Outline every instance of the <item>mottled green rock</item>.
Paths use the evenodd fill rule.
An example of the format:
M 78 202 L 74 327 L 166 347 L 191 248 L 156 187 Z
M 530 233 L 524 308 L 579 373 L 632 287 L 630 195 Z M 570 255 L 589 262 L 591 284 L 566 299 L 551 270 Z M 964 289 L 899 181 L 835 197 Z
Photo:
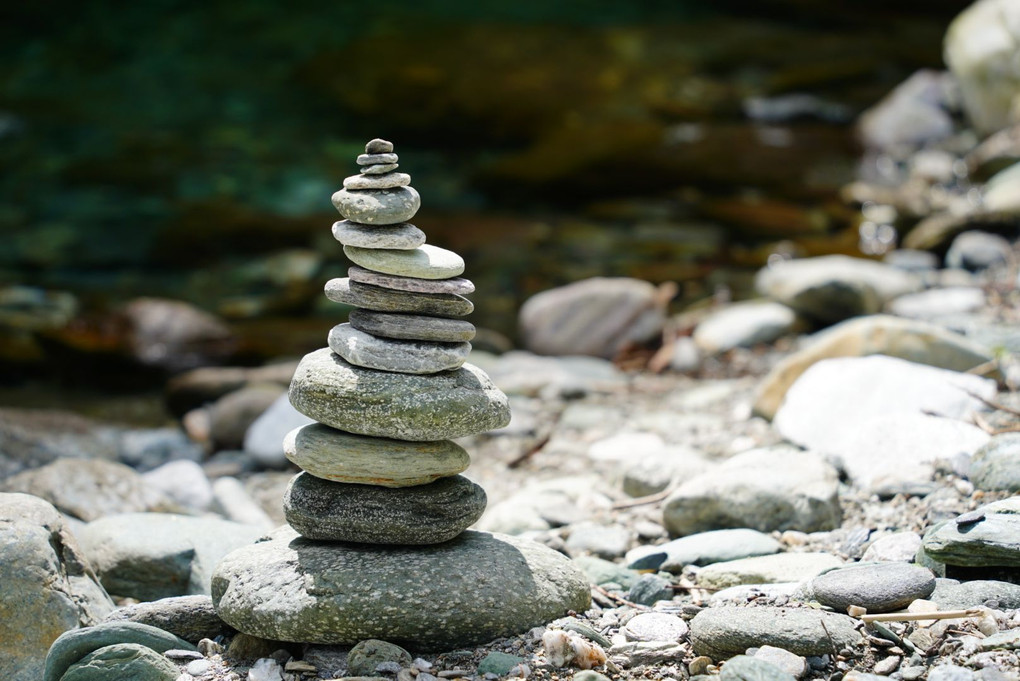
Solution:
M 269 540 L 233 552 L 220 563 L 214 577 L 213 598 L 221 617 L 240 631 L 274 640 L 349 645 L 371 637 L 421 649 L 451 649 L 490 641 L 497 637 L 520 633 L 564 615 L 568 610 L 583 612 L 590 606 L 589 583 L 565 556 L 532 541 L 469 530 L 450 542 L 423 547 L 379 547 L 362 544 L 339 545 L 300 538 L 291 528 L 280 528 Z
M 1020 514 L 1002 502 L 1011 501 L 1004 500 L 997 505 L 991 504 L 975 511 L 980 518 L 972 522 L 949 521 L 933 527 L 924 535 L 922 548 L 929 557 L 946 564 L 960 566 L 1020 566 Z M 996 508 L 1003 512 L 995 512 Z
M 61 681 L 109 681 L 114 678 L 135 681 L 175 681 L 179 674 L 176 666 L 160 654 L 148 647 L 139 644 L 123 643 L 104 647 L 94 651 L 70 666 L 65 674 L 61 677 Z
M 134 622 L 112 622 L 66 632 L 54 641 L 47 654 L 45 671 L 43 681 L 59 681 L 70 666 L 92 652 L 108 646 L 123 643 L 139 644 L 160 653 L 173 649 L 196 650 L 192 644 L 158 628 Z
M 351 675 L 364 676 L 371 676 L 375 674 L 378 665 L 385 662 L 395 662 L 402 667 L 409 667 L 412 662 L 412 656 L 401 647 L 388 642 L 374 639 L 367 639 L 356 644 L 350 651 L 347 659 L 348 671 Z
M 337 278 L 328 281 L 325 287 L 325 293 L 328 299 L 356 307 L 385 312 L 405 312 L 446 317 L 464 316 L 474 311 L 474 306 L 468 299 L 456 294 L 395 291 L 380 287 L 352 281 L 348 278 Z
M 337 210 L 348 220 L 365 224 L 394 224 L 404 222 L 412 218 L 420 207 L 420 196 L 416 190 L 408 186 L 377 190 L 340 190 L 333 194 L 332 201 Z
M 302 472 L 293 478 L 284 496 L 283 504 L 286 520 L 297 532 L 310 539 L 378 544 L 422 545 L 444 542 L 455 537 L 480 518 L 486 506 L 486 495 L 481 487 L 462 476 L 447 477 L 426 485 L 397 488 L 331 482 Z
M 306 355 L 299 364 L 290 387 L 290 401 L 298 411 L 319 422 L 338 429 L 365 435 L 417 441 L 446 440 L 501 428 L 510 422 L 509 400 L 481 370 L 469 363 L 454 371 L 422 376 L 397 374 L 355 367 L 325 348 Z
M 500 676 L 505 676 L 512 669 L 519 664 L 524 663 L 525 659 L 521 657 L 497 651 L 493 651 L 480 661 L 477 670 L 477 675 L 493 674 Z
M 431 341 L 401 340 L 377 337 L 354 328 L 351 324 L 345 323 L 333 327 L 328 336 L 328 344 L 331 350 L 353 365 L 384 371 L 411 374 L 432 374 L 456 369 L 463 365 L 471 349 L 470 342 L 444 343 Z
M 332 233 L 335 239 L 346 246 L 354 246 L 364 248 L 413 249 L 425 243 L 426 237 L 424 232 L 410 223 L 402 223 L 391 225 L 366 225 L 346 220 L 335 222 L 332 227 Z
M 443 342 L 467 342 L 474 338 L 476 330 L 473 324 L 464 320 L 416 315 L 382 313 L 366 310 L 354 309 L 349 316 L 349 323 L 356 329 L 379 337 L 408 340 L 419 340 Z
M 313 476 L 337 482 L 395 487 L 403 487 L 428 484 L 440 478 L 458 474 L 470 466 L 470 457 L 464 449 L 450 440 L 418 442 L 352 434 L 317 423 L 300 427 L 288 433 L 283 444 L 285 456 L 292 462 Z
M 784 649 L 799 655 L 811 656 L 831 653 L 833 648 L 850 647 L 862 638 L 856 629 L 854 620 L 845 615 L 803 608 L 718 606 L 700 611 L 690 622 L 691 640 L 696 653 L 721 660 L 743 653 L 747 648 L 768 645 Z
M 464 272 L 465 266 L 464 260 L 453 251 L 426 244 L 412 250 L 382 249 L 368 249 L 351 246 L 344 246 L 344 254 L 358 265 L 369 270 L 397 276 L 427 279 L 444 279 L 458 276 Z

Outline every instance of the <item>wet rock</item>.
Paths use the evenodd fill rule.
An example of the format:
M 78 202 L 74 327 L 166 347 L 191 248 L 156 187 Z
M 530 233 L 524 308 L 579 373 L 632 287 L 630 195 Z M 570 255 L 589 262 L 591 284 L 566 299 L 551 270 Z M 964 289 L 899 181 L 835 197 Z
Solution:
M 128 303 L 122 311 L 128 322 L 130 330 L 130 345 L 136 359 L 143 364 L 157 367 L 171 371 L 179 371 L 207 364 L 214 364 L 229 357 L 235 351 L 236 341 L 226 324 L 214 316 L 187 303 L 174 300 L 151 298 L 141 298 Z
M 961 233 L 955 238 L 945 256 L 945 262 L 947 267 L 977 272 L 996 266 L 1007 265 L 1013 258 L 1012 247 L 1009 241 L 999 235 L 974 230 Z
M 267 468 L 284 468 L 287 463 L 283 442 L 288 433 L 314 421 L 296 410 L 290 403 L 288 394 L 284 391 L 249 425 L 244 435 L 243 448 L 258 464 Z
M 528 350 L 543 355 L 588 355 L 612 359 L 627 343 L 643 343 L 656 337 L 661 333 L 665 320 L 664 307 L 666 302 L 654 285 L 636 279 L 596 277 L 539 293 L 526 301 L 520 310 L 519 321 L 523 343 Z
M 35 681 L 41 677 L 46 653 L 53 641 L 65 631 L 94 624 L 113 609 L 113 603 L 100 585 L 91 567 L 59 512 L 44 500 L 26 494 L 0 494 L 0 584 L 0 657 L 6 678 L 16 681 Z
M 950 112 L 946 110 L 946 105 L 951 97 L 954 85 L 951 77 L 946 73 L 924 69 L 916 72 L 890 92 L 879 102 L 861 114 L 857 125 L 859 138 L 868 147 L 883 149 L 903 145 L 920 146 L 926 143 L 944 139 L 953 133 L 954 127 Z
M 277 384 L 259 384 L 247 386 L 223 396 L 212 405 L 209 411 L 210 419 L 210 435 L 215 446 L 219 449 L 240 449 L 243 445 L 247 431 L 256 420 L 273 405 L 276 400 L 287 391 Z
M 759 556 L 711 564 L 704 567 L 697 573 L 699 585 L 714 589 L 722 589 L 743 584 L 761 584 L 795 582 L 809 579 L 826 570 L 843 566 L 842 561 L 828 553 L 782 553 L 773 555 Z
M 191 595 L 167 598 L 124 606 L 112 611 L 104 618 L 103 622 L 135 622 L 151 626 L 171 633 L 185 640 L 196 644 L 204 638 L 213 639 L 232 631 L 218 616 L 208 595 Z
M 452 648 L 480 643 L 550 621 L 570 610 L 585 611 L 590 603 L 589 583 L 562 555 L 533 542 L 469 531 L 446 543 L 422 547 L 347 545 L 341 549 L 299 537 L 286 527 L 273 534 L 272 539 L 233 552 L 217 566 L 212 598 L 223 619 L 240 630 L 274 640 L 348 644 L 368 638 L 403 641 L 424 648 Z M 311 574 L 316 575 L 314 592 L 308 589 Z M 438 602 L 434 596 L 436 592 L 445 594 Z
M 838 357 L 856 357 L 879 354 L 902 359 L 915 363 L 962 372 L 992 360 L 992 354 L 987 348 L 963 336 L 926 322 L 908 320 L 885 315 L 873 315 L 844 322 L 813 336 L 805 348 L 784 359 L 762 380 L 756 394 L 754 409 L 756 413 L 770 419 L 774 417 L 788 390 L 807 369 L 821 360 Z
M 710 354 L 719 354 L 737 347 L 749 348 L 759 344 L 770 343 L 791 332 L 797 321 L 794 311 L 782 304 L 769 301 L 748 301 L 733 304 L 711 314 L 698 325 L 693 334 L 694 341 L 703 352 Z
M 804 656 L 831 654 L 832 648 L 851 647 L 861 639 L 852 619 L 845 615 L 798 608 L 720 606 L 702 610 L 690 621 L 691 639 L 696 653 L 709 656 L 716 660 L 722 660 L 744 652 L 747 648 L 770 645 Z
M 663 509 L 664 525 L 673 536 L 683 536 L 711 530 L 730 528 L 750 528 L 765 532 L 792 529 L 808 532 L 839 527 L 841 515 L 838 498 L 838 477 L 835 470 L 817 455 L 787 447 L 746 451 L 686 482 L 666 499 Z
M 1020 433 L 1003 433 L 991 437 L 989 442 L 978 449 L 970 460 L 969 479 L 979 490 L 1020 492 Z
M 870 565 L 855 565 L 829 571 L 811 580 L 806 588 L 818 602 L 840 612 L 846 612 L 848 607 L 852 605 L 863 607 L 870 613 L 888 612 L 904 608 L 916 599 L 927 598 L 935 588 L 935 576 L 927 568 L 901 563 L 879 563 Z

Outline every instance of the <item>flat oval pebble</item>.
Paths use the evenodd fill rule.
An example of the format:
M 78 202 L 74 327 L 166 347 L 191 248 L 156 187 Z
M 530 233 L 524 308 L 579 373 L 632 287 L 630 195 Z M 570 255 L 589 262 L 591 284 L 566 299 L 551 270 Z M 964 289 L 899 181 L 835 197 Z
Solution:
M 451 650 L 472 646 L 548 623 L 572 610 L 582 613 L 590 607 L 590 587 L 586 578 L 565 556 L 534 541 L 470 530 L 444 544 L 416 547 L 329 544 L 300 538 L 289 528 L 279 528 L 269 539 L 233 552 L 218 564 L 213 577 L 212 597 L 222 618 L 243 633 L 276 641 L 348 645 L 370 638 L 400 642 L 413 650 Z
M 311 475 L 336 482 L 394 487 L 404 487 L 427 484 L 444 477 L 453 476 L 465 470 L 470 465 L 470 457 L 464 449 L 452 441 L 414 442 L 353 434 L 316 423 L 300 427 L 288 433 L 283 442 L 284 453 L 289 460 Z
M 463 258 L 452 251 L 427 244 L 412 250 L 367 249 L 350 246 L 343 247 L 345 255 L 363 268 L 378 272 L 399 276 L 426 279 L 446 279 L 458 276 L 464 272 L 465 266 Z
M 929 597 L 936 585 L 934 574 L 927 568 L 906 563 L 891 562 L 845 567 L 829 571 L 812 579 L 808 585 L 809 591 L 819 603 L 831 607 L 838 612 L 846 612 L 850 604 L 866 608 L 869 613 L 884 613 L 904 608 L 916 599 Z
M 328 281 L 325 287 L 325 293 L 328 299 L 360 308 L 384 312 L 405 312 L 446 317 L 464 316 L 471 313 L 474 307 L 470 300 L 455 294 L 414 293 L 410 292 L 394 291 L 380 287 L 354 282 L 347 278 L 338 278 Z
M 348 220 L 365 224 L 394 224 L 408 221 L 415 215 L 420 206 L 420 195 L 412 186 L 378 190 L 351 190 L 341 189 L 332 195 L 332 201 L 337 210 Z
M 429 484 L 398 488 L 333 482 L 302 472 L 292 479 L 282 501 L 287 523 L 303 536 L 310 539 L 377 544 L 422 545 L 444 542 L 454 538 L 480 518 L 486 507 L 486 495 L 481 487 L 460 475 L 443 478 Z
M 462 277 L 454 277 L 443 279 L 426 279 L 386 274 L 354 265 L 348 269 L 348 276 L 354 281 L 396 290 L 429 293 L 451 293 L 464 295 L 472 293 L 476 290 L 472 281 Z
M 335 239 L 346 246 L 352 246 L 371 249 L 414 249 L 424 244 L 426 240 L 426 236 L 424 232 L 410 223 L 400 223 L 392 225 L 368 225 L 345 220 L 334 222 L 332 232 Z
M 416 441 L 446 440 L 505 427 L 511 418 L 508 399 L 479 368 L 467 363 L 457 370 L 428 375 L 396 374 L 353 366 L 326 348 L 307 354 L 299 363 L 290 386 L 290 401 L 297 410 L 316 421 L 341 430 L 366 435 Z
M 627 639 L 633 641 L 678 641 L 688 633 L 688 624 L 675 615 L 659 612 L 647 612 L 638 614 L 629 620 L 622 630 Z
M 394 146 L 392 142 L 379 138 L 375 138 L 366 143 L 365 152 L 368 154 L 375 154 L 390 153 L 394 151 Z
M 706 655 L 718 661 L 743 653 L 749 648 L 768 645 L 784 649 L 799 655 L 812 656 L 831 654 L 832 650 L 853 646 L 862 637 L 855 627 L 855 620 L 844 614 L 825 612 L 807 608 L 717 606 L 702 610 L 690 622 L 690 634 L 695 653 Z
M 383 152 L 381 153 L 368 153 L 359 155 L 356 160 L 358 165 L 394 164 L 398 162 L 398 155 L 391 152 Z
M 400 166 L 396 163 L 390 164 L 380 164 L 365 166 L 361 167 L 360 172 L 366 175 L 378 175 L 394 171 Z
M 375 312 L 370 310 L 354 309 L 349 313 L 349 324 L 356 329 L 375 336 L 397 339 L 448 342 L 466 342 L 474 338 L 476 330 L 473 324 L 463 320 L 417 315 Z
M 360 190 L 387 189 L 406 186 L 410 184 L 410 175 L 405 173 L 392 172 L 381 174 L 361 174 L 345 178 L 343 182 L 344 188 L 348 190 Z
M 343 323 L 332 328 L 328 336 L 328 344 L 331 349 L 351 364 L 372 369 L 409 374 L 430 374 L 459 368 L 465 361 L 472 347 L 468 342 L 449 343 L 413 340 L 399 340 L 377 337 L 354 328 L 350 323 Z

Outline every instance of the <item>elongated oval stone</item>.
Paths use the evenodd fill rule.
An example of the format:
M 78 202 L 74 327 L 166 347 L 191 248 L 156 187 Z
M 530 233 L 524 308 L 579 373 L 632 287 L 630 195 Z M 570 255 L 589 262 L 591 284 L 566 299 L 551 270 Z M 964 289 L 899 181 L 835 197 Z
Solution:
M 444 343 L 428 341 L 397 340 L 377 337 L 358 330 L 348 323 L 333 326 L 328 336 L 328 344 L 331 350 L 352 364 L 372 369 L 409 374 L 430 374 L 459 368 L 465 361 L 471 349 L 470 342 Z
M 358 165 L 394 164 L 398 162 L 398 155 L 391 152 L 369 153 L 359 155 L 356 160 Z
M 354 265 L 348 269 L 348 276 L 353 281 L 395 290 L 429 293 L 449 293 L 465 295 L 475 291 L 474 283 L 464 277 L 456 277 L 433 280 L 385 274 Z
M 391 172 L 380 174 L 361 174 L 345 178 L 343 184 L 345 190 L 385 189 L 410 185 L 411 176 L 405 173 Z
M 358 265 L 369 270 L 397 276 L 425 279 L 445 279 L 458 276 L 464 272 L 465 264 L 462 257 L 452 251 L 426 244 L 411 250 L 377 249 L 368 249 L 351 246 L 344 246 L 344 254 Z
M 410 223 L 401 223 L 393 225 L 366 225 L 346 220 L 335 222 L 332 227 L 332 232 L 335 239 L 346 246 L 355 246 L 363 248 L 410 249 L 416 248 L 424 244 L 426 240 L 426 236 L 424 232 Z
M 416 650 L 453 650 L 528 631 L 572 611 L 583 612 L 591 606 L 588 579 L 563 555 L 532 540 L 468 530 L 449 542 L 426 546 L 375 546 L 364 544 L 339 545 L 300 538 L 291 528 L 280 528 L 265 541 L 232 552 L 219 563 L 213 575 L 212 596 L 218 613 L 228 624 L 247 634 L 278 641 L 348 645 L 367 639 L 398 641 Z
M 325 287 L 327 299 L 361 308 L 385 312 L 405 312 L 446 317 L 454 317 L 468 315 L 474 310 L 473 302 L 457 294 L 400 292 L 352 281 L 348 278 L 337 278 L 328 281 Z
M 511 420 L 508 399 L 480 368 L 467 363 L 457 370 L 427 375 L 396 374 L 353 366 L 326 348 L 307 354 L 298 365 L 290 387 L 290 401 L 298 411 L 319 422 L 338 429 L 365 435 L 415 441 L 446 440 L 504 427 Z
M 421 545 L 441 543 L 454 538 L 480 518 L 486 506 L 486 495 L 481 487 L 460 475 L 443 478 L 425 485 L 397 488 L 342 483 L 325 480 L 303 472 L 293 478 L 284 496 L 283 504 L 286 521 L 303 536 L 310 539 L 378 544 Z
M 389 189 L 367 190 L 340 190 L 332 195 L 332 201 L 337 210 L 348 220 L 365 224 L 394 224 L 408 221 L 415 215 L 420 206 L 420 195 L 413 187 L 408 186 Z
M 465 470 L 470 465 L 470 457 L 464 449 L 452 441 L 414 442 L 353 434 L 316 423 L 300 427 L 288 433 L 283 442 L 284 453 L 289 460 L 313 476 L 337 482 L 395 487 L 403 487 L 428 484 L 443 477 L 453 476 Z
M 466 342 L 474 338 L 476 330 L 473 324 L 464 320 L 418 315 L 376 312 L 371 310 L 355 309 L 349 313 L 349 323 L 353 328 L 378 337 L 412 340 L 447 342 Z

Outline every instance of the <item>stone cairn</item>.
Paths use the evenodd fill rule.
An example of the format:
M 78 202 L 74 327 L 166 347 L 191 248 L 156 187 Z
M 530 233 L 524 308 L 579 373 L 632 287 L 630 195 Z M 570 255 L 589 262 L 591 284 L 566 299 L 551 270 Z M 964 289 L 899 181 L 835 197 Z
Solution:
M 330 330 L 327 347 L 304 356 L 291 383 L 290 401 L 297 410 L 318 422 L 288 433 L 283 446 L 287 457 L 301 469 L 284 496 L 287 524 L 266 541 L 231 553 L 215 570 L 212 593 L 220 616 L 239 631 L 275 640 L 350 644 L 371 637 L 427 647 L 468 645 L 524 630 L 590 604 L 587 581 L 564 556 L 532 542 L 466 529 L 481 517 L 487 501 L 482 488 L 461 475 L 471 458 L 453 439 L 504 427 L 510 420 L 509 402 L 483 371 L 465 362 L 476 329 L 461 317 L 473 311 L 461 256 L 425 243 L 425 234 L 409 222 L 421 204 L 407 174 L 399 172 L 392 143 L 375 138 L 357 160 L 362 172 L 344 180 L 344 188 L 333 195 L 333 203 L 345 219 L 334 224 L 332 232 L 354 264 L 348 277 L 330 280 L 325 288 L 328 299 L 354 307 L 347 322 Z

